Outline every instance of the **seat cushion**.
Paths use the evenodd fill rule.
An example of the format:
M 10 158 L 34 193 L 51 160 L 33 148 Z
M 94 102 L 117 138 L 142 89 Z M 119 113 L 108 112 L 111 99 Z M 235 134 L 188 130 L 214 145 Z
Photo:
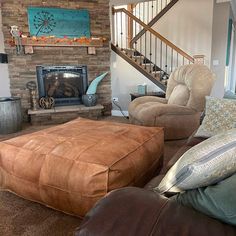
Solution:
M 156 170 L 161 167 L 161 159 L 163 152 L 163 132 L 162 128 L 154 127 L 144 127 L 117 123 L 87 120 L 80 118 L 68 123 L 8 140 L 0 143 L 0 188 L 11 191 L 27 199 L 42 203 L 50 207 L 78 216 L 83 216 L 94 204 L 98 200 L 111 190 L 127 186 L 144 186 L 153 176 Z

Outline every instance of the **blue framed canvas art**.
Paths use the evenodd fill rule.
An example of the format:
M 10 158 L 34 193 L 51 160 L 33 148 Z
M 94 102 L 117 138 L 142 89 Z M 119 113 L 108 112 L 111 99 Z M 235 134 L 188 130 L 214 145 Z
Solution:
M 72 38 L 77 37 L 75 38 L 84 37 L 90 38 L 90 21 L 89 14 L 88 10 L 82 9 L 76 10 L 56 8 L 50 8 L 28 7 L 28 19 L 30 35 L 33 36 L 53 36 L 61 38 L 65 37 Z

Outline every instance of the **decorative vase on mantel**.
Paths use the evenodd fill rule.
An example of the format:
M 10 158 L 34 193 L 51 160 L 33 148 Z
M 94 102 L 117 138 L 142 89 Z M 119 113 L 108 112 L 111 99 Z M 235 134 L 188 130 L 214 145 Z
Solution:
M 83 104 L 87 107 L 96 106 L 97 102 L 97 94 L 86 94 L 82 95 L 82 100 Z
M 109 73 L 107 72 L 105 72 L 105 73 L 99 76 L 93 80 L 89 86 L 87 91 L 86 94 L 82 95 L 82 101 L 84 105 L 88 107 L 95 106 L 96 106 L 97 102 L 97 99 L 98 97 L 96 93 L 98 84 L 99 84 L 102 79 L 106 77 L 105 76 Z

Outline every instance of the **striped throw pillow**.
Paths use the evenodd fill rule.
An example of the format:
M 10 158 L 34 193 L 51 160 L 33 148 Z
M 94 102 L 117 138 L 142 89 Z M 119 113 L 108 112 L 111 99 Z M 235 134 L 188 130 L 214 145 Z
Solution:
M 236 172 L 236 129 L 232 129 L 230 130 L 214 136 L 193 147 L 185 153 L 180 158 L 175 164 L 167 173 L 157 188 L 153 189 L 161 193 L 168 192 L 179 192 L 187 190 L 210 185 L 216 183 L 221 180 L 231 175 Z

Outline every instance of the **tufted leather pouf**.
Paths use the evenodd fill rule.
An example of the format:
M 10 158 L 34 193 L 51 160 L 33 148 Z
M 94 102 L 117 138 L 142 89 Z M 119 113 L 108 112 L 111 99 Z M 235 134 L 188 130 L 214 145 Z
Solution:
M 153 176 L 157 174 L 162 164 L 163 146 L 163 129 L 155 127 L 145 127 L 111 122 L 95 121 L 79 118 L 68 123 L 43 130 L 4 141 L 0 143 L 0 188 L 4 190 L 8 190 L 24 198 L 44 204 L 50 207 L 73 215 L 84 216 L 88 210 L 92 208 L 94 204 L 108 192 L 112 190 L 126 186 L 144 186 Z

